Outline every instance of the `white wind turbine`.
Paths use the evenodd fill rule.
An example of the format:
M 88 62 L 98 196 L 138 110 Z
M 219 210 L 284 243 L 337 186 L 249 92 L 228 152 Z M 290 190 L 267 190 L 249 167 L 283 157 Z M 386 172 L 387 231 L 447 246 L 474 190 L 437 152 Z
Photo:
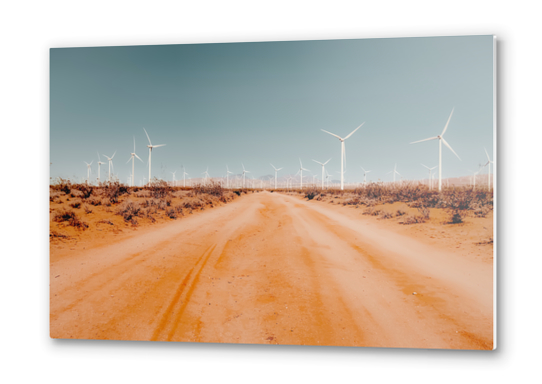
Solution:
M 227 184 L 226 188 L 229 188 L 229 174 L 231 174 L 234 172 L 229 171 L 229 169 L 228 165 L 226 165 L 227 169 L 227 173 L 226 176 L 227 180 Z
M 313 161 L 321 165 L 322 167 L 322 189 L 324 189 L 324 178 L 325 170 L 325 166 L 331 159 L 330 157 L 325 163 L 321 163 L 313 159 Z
M 413 142 L 409 143 L 411 144 L 438 139 L 439 141 L 439 180 L 438 187 L 440 193 L 442 184 L 442 142 L 457 156 L 460 161 L 460 158 L 446 141 L 443 136 L 447 129 L 453 113 L 455 107 L 454 107 L 444 128 L 444 129 L 440 135 L 426 139 Z
M 116 153 L 116 150 L 115 153 L 110 157 L 103 155 L 107 158 L 109 165 L 108 181 L 110 182 L 111 180 L 111 168 L 113 168 L 113 164 L 112 160 L 114 157 Z
M 361 168 L 364 172 L 364 184 L 366 184 L 366 174 L 371 172 L 371 170 L 367 171 L 360 165 Z
M 202 173 L 204 176 L 204 184 L 206 184 L 207 186 L 208 182 L 208 178 L 211 176 L 208 174 L 208 166 L 206 170 L 204 173 Z
M 386 173 L 388 174 L 393 173 L 393 182 L 395 183 L 396 180 L 395 177 L 396 174 L 400 176 L 402 175 L 396 170 L 397 163 L 396 165 L 395 163 L 394 170 Z
M 175 177 L 176 171 L 174 172 L 169 172 L 172 173 L 172 183 L 175 187 Z
M 490 160 L 489 154 L 488 153 L 486 149 L 484 147 L 484 150 L 486 154 L 488 161 L 484 166 L 488 165 L 488 189 L 492 188 L 491 187 L 491 164 L 495 163 L 494 162 Z
M 243 172 L 243 188 L 245 188 L 245 175 L 246 173 L 250 173 L 250 171 L 245 170 L 244 165 L 242 162 Z
M 90 164 L 85 162 L 85 163 L 87 166 L 87 184 L 89 184 L 91 169 L 91 165 L 93 161 L 92 160 Z
M 327 171 L 326 169 L 326 175 L 327 189 L 329 189 L 329 177 L 331 176 Z
M 302 191 L 303 175 L 303 170 L 310 172 L 308 169 L 303 168 L 302 163 L 300 157 L 299 159 L 300 163 L 300 167 L 299 171 L 300 175 L 300 188 Z
M 282 170 L 284 168 L 279 168 L 277 169 L 273 164 L 269 164 L 272 165 L 272 166 L 275 171 L 275 178 L 274 189 L 277 189 L 277 175 L 278 171 Z
M 423 164 L 421 164 L 421 165 L 429 170 L 429 187 L 431 191 L 432 189 L 432 180 L 431 173 L 432 175 L 432 170 L 436 168 L 436 166 L 435 166 L 431 168 L 428 167 Z
M 322 129 L 322 131 L 323 131 L 337 138 L 341 141 L 341 173 L 340 171 L 341 177 L 341 190 L 345 189 L 344 188 L 344 168 L 346 165 L 345 145 L 344 141 L 347 139 L 365 123 L 360 124 L 357 128 L 344 138 L 342 138 L 339 136 L 330 132 L 326 131 Z
M 190 174 L 186 173 L 184 166 L 183 164 L 183 187 L 186 187 L 186 176 Z
M 97 154 L 99 159 L 97 163 L 98 167 L 98 185 L 100 182 L 100 173 L 101 165 L 106 164 L 103 162 L 101 162 L 100 156 L 98 152 Z
M 149 145 L 146 146 L 149 148 L 149 180 L 148 178 L 149 184 L 151 181 L 151 163 L 152 149 L 160 147 L 165 146 L 165 144 L 156 145 L 152 145 L 152 143 L 148 134 L 144 127 L 143 128 L 145 132 L 149 142 Z
M 134 174 L 135 162 L 135 158 L 137 158 L 143 163 L 142 159 L 135 153 L 135 136 L 134 139 L 134 150 L 131 154 L 131 156 L 127 162 L 128 163 L 129 163 L 131 159 L 132 163 L 132 167 L 131 184 L 132 188 L 135 184 L 134 178 L 135 172 Z
M 469 170 L 469 172 L 473 173 L 472 180 L 473 180 L 472 184 L 473 186 L 473 190 L 475 190 L 476 186 L 476 177 L 479 172 L 480 172 L 480 168 L 478 171 L 475 171 Z

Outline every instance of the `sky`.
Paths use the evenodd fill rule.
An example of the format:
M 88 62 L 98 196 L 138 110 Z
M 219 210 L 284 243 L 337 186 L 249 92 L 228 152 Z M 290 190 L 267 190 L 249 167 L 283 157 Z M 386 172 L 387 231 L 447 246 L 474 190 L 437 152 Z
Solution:
M 182 178 L 182 166 L 192 178 L 201 177 L 207 166 L 212 177 L 225 177 L 227 165 L 234 174 L 241 174 L 243 164 L 254 178 L 275 174 L 270 164 L 281 169 L 278 177 L 297 173 L 300 157 L 304 167 L 320 177 L 322 167 L 311 160 L 322 162 L 332 158 L 325 168 L 339 180 L 341 142 L 321 129 L 344 137 L 364 122 L 362 127 L 346 140 L 346 182 L 362 182 L 362 167 L 370 171 L 367 181 L 391 181 L 394 164 L 404 179 L 419 180 L 427 177 L 427 170 L 420 165 L 438 166 L 438 140 L 409 145 L 409 143 L 441 134 L 453 108 L 454 112 L 444 137 L 461 159 L 443 146 L 442 159 L 443 177 L 467 176 L 487 162 L 484 147 L 493 160 L 493 36 L 412 38 L 139 46 L 74 48 L 54 48 L 50 50 L 50 176 L 79 179 L 88 176 L 85 162 L 92 163 L 91 180 L 96 180 L 98 155 L 113 156 L 114 173 L 123 181 L 127 181 L 132 169 L 130 158 L 135 136 L 136 152 L 143 162 L 135 161 L 135 184 L 148 177 L 148 142 L 143 127 L 154 144 L 167 144 L 152 151 L 152 176 L 170 180 L 175 170 L 177 179 Z M 101 167 L 101 180 L 106 178 L 108 168 L 107 163 Z

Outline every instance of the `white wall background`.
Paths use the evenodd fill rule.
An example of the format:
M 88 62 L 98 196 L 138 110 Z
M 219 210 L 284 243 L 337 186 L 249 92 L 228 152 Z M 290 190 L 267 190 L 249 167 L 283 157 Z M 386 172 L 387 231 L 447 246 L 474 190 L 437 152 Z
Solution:
M 7 382 L 134 382 L 334 382 L 353 381 L 376 382 L 509 382 L 540 378 L 538 345 L 541 341 L 540 310 L 541 251 L 537 242 L 540 231 L 540 178 L 537 172 L 542 128 L 540 114 L 541 96 L 540 12 L 533 1 L 506 2 L 462 0 L 442 2 L 420 0 L 371 2 L 349 1 L 326 2 L 320 1 L 207 1 L 203 2 L 147 1 L 106 1 L 80 2 L 51 0 L 38 2 L 3 2 L 0 6 L 0 120 L 2 156 L 0 199 L 1 225 L 0 313 L 1 349 L 0 380 Z M 182 43 L 452 35 L 460 34 L 497 34 L 499 41 L 499 232 L 499 345 L 496 351 L 490 352 L 216 345 L 173 343 L 54 341 L 48 337 L 48 126 L 48 51 L 49 47 Z

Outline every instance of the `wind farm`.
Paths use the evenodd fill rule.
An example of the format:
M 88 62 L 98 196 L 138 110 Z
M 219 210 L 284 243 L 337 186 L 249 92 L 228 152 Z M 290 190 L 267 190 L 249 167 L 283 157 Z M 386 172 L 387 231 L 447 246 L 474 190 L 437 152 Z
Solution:
M 480 49 L 460 49 L 455 41 L 449 48 L 456 55 L 434 69 L 432 81 L 413 88 L 410 79 L 424 79 L 426 71 L 397 61 L 387 62 L 367 41 L 358 46 L 376 57 L 366 65 L 352 44 L 321 43 L 318 49 L 331 49 L 338 57 L 328 56 L 324 64 L 306 60 L 281 43 L 236 45 L 134 47 L 118 53 L 118 57 L 92 57 L 101 50 L 89 51 L 78 89 L 69 81 L 52 104 L 50 194 L 50 333 L 52 338 L 204 342 L 225 343 L 490 350 L 495 348 L 495 252 L 494 248 L 497 162 L 493 110 L 477 100 L 491 97 L 492 84 L 458 71 L 457 60 L 468 60 L 474 67 L 472 52 L 486 52 L 490 39 L 463 40 Z M 52 79 L 74 71 L 60 71 L 66 60 L 81 61 L 67 50 L 52 51 Z M 103 68 L 102 61 L 115 65 L 137 57 L 142 70 L 135 75 Z M 415 40 L 416 49 L 429 57 L 443 48 L 432 41 Z M 85 97 L 77 97 L 84 84 L 96 84 Z M 101 173 L 102 156 L 108 161 L 107 178 Z M 148 148 L 147 156 L 135 152 L 143 142 Z M 489 69 L 489 55 L 478 59 Z M 305 52 L 319 53 L 308 43 Z M 78 116 L 81 128 L 69 120 Z M 440 62 L 437 57 L 422 63 Z M 73 104 L 72 115 L 64 112 Z M 96 129 L 104 129 L 97 140 Z M 219 67 L 213 58 L 224 60 Z

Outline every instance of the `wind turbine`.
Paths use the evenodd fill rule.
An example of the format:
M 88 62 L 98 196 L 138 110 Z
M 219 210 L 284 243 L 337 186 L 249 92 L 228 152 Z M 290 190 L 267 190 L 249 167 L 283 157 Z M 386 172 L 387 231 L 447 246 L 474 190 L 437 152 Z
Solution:
M 186 176 L 190 174 L 186 173 L 184 166 L 183 164 L 183 187 L 186 187 Z
M 110 183 L 111 179 L 111 168 L 113 168 L 113 165 L 112 160 L 114 157 L 116 153 L 116 150 L 115 153 L 110 157 L 103 155 L 108 159 L 109 167 L 108 180 Z
M 484 148 L 488 161 L 484 166 L 488 165 L 488 189 L 490 189 L 491 185 L 491 164 L 495 163 L 494 162 L 490 160 L 489 154 L 488 153 L 486 149 Z
M 204 184 L 206 184 L 207 186 L 208 181 L 208 177 L 210 177 L 210 175 L 208 173 L 208 166 L 206 170 L 204 173 L 201 173 L 205 176 L 204 179 Z
M 331 160 L 331 158 L 329 159 L 325 163 L 321 163 L 313 159 L 313 161 L 321 165 L 322 167 L 322 189 L 324 189 L 324 175 L 325 169 L 324 169 L 326 164 Z
M 345 189 L 344 188 L 344 168 L 346 165 L 345 145 L 344 141 L 347 139 L 365 123 L 360 124 L 357 128 L 344 138 L 342 138 L 339 136 L 330 132 L 326 131 L 322 129 L 322 131 L 323 131 L 337 138 L 341 141 L 341 190 Z
M 172 183 L 175 187 L 175 177 L 176 171 L 174 172 L 169 172 L 172 173 Z
M 100 184 L 100 173 L 101 165 L 106 164 L 103 162 L 101 162 L 100 156 L 98 152 L 97 151 L 98 157 L 99 159 L 97 163 L 98 165 L 98 184 Z
M 245 188 L 245 173 L 250 173 L 250 171 L 245 170 L 244 165 L 242 162 L 243 172 L 243 188 Z
M 329 189 L 329 177 L 331 176 L 327 171 L 326 169 L 326 177 L 327 185 L 327 189 Z
M 229 168 L 227 164 L 226 166 L 227 168 L 227 172 L 226 176 L 227 180 L 227 184 L 226 188 L 229 188 L 229 174 L 234 173 L 230 171 L 229 172 Z
M 132 160 L 132 172 L 131 181 L 132 179 L 131 186 L 133 187 L 135 183 L 134 181 L 134 177 L 135 173 L 134 172 L 134 168 L 135 158 L 138 158 L 143 164 L 143 162 L 135 152 L 135 136 L 134 138 L 134 150 L 131 154 L 131 156 L 127 162 L 127 163 L 131 161 L 129 160 Z
M 366 174 L 371 172 L 371 170 L 367 171 L 360 165 L 361 168 L 364 172 L 364 184 L 366 184 Z
M 91 165 L 93 161 L 92 160 L 90 164 L 85 162 L 85 163 L 87 166 L 87 184 L 89 184 L 91 168 Z
M 152 145 L 152 143 L 148 134 L 144 127 L 143 128 L 145 132 L 149 142 L 149 145 L 146 146 L 149 148 L 149 184 L 151 181 L 151 160 L 152 150 L 153 148 L 157 148 L 163 146 L 165 146 L 165 144 L 156 145 Z
M 278 168 L 278 169 L 272 164 L 271 164 L 275 171 L 275 178 L 274 189 L 277 189 L 277 175 L 278 171 L 282 170 L 284 168 Z
M 303 174 L 303 170 L 310 172 L 308 169 L 303 168 L 302 163 L 300 157 L 299 159 L 300 163 L 300 167 L 299 171 L 300 175 L 300 188 L 302 191 Z
M 395 185 L 395 176 L 396 174 L 400 176 L 402 175 L 396 170 L 396 165 L 398 164 L 395 164 L 394 169 L 393 171 L 387 172 L 387 174 L 393 173 L 393 181 Z
M 446 141 L 443 136 L 447 129 L 455 108 L 454 106 L 444 129 L 440 135 L 426 139 L 413 142 L 409 143 L 411 144 L 438 139 L 439 141 L 439 182 L 438 184 L 439 192 L 441 191 L 442 183 L 442 142 L 457 156 L 460 161 L 461 159 L 452 148 Z
M 475 171 L 469 170 L 469 172 L 473 173 L 473 177 L 472 175 L 473 181 L 473 191 L 475 190 L 476 184 L 476 175 L 480 172 L 480 168 L 478 171 Z
M 430 190 L 432 190 L 432 180 L 431 176 L 432 170 L 436 168 L 436 166 L 435 166 L 431 168 L 428 167 L 423 164 L 421 164 L 421 165 L 429 170 L 429 178 Z

